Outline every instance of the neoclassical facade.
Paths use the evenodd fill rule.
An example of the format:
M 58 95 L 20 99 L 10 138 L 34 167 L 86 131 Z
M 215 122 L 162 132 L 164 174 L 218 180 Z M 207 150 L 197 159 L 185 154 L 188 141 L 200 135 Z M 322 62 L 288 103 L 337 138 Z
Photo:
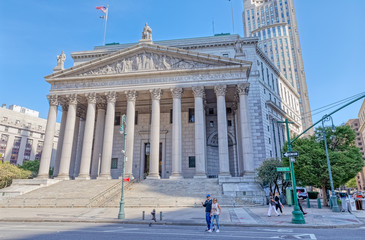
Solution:
M 74 67 L 63 70 L 63 61 L 59 62 L 53 74 L 45 77 L 52 87 L 48 96 L 50 106 L 39 177 L 48 177 L 49 161 L 51 157 L 51 141 L 54 135 L 58 106 L 62 105 L 62 118 L 55 166 L 54 177 L 62 179 L 102 179 L 119 178 L 122 172 L 123 156 L 122 150 L 126 144 L 126 158 L 125 171 L 127 176 L 142 179 L 175 178 L 240 177 L 245 180 L 254 180 L 255 169 L 268 157 L 280 157 L 280 150 L 284 142 L 284 127 L 276 122 L 286 117 L 295 123 L 291 126 L 291 133 L 301 132 L 299 106 L 295 106 L 299 96 L 282 75 L 270 62 L 258 47 L 256 38 L 243 39 L 236 35 L 228 35 L 202 38 L 152 42 L 152 39 L 143 39 L 137 44 L 122 44 L 98 47 L 93 50 L 73 53 Z M 125 114 L 127 119 L 126 136 L 119 133 L 121 115 Z M 291 93 L 294 98 L 282 102 L 281 94 Z

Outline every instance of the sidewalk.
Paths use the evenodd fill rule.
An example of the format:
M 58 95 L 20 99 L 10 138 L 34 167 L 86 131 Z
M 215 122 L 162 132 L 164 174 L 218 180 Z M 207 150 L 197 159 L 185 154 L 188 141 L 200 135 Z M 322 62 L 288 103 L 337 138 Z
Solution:
M 271 217 L 267 217 L 267 211 L 268 207 L 264 206 L 258 207 L 250 207 L 222 209 L 222 213 L 220 217 L 220 224 L 224 226 L 241 226 L 292 227 L 323 228 L 359 227 L 365 223 L 365 211 L 358 211 L 353 214 L 347 212 L 341 213 L 333 213 L 330 209 L 326 208 L 321 209 L 313 208 L 305 209 L 308 213 L 305 217 L 306 224 L 291 224 L 292 214 L 291 215 L 292 207 L 286 207 L 284 210 L 284 215 L 277 217 L 274 213 Z M 126 219 L 122 220 L 117 219 L 119 208 L 0 208 L 0 221 L 4 222 L 8 221 L 25 222 L 84 222 L 107 223 L 128 223 L 147 224 L 151 222 L 151 217 L 150 213 L 153 209 L 145 208 L 125 208 Z M 156 214 L 157 224 L 192 225 L 205 225 L 205 217 L 204 208 L 161 208 L 156 210 Z M 145 211 L 145 220 L 142 220 L 142 211 Z M 160 219 L 160 212 L 162 212 L 162 222 Z

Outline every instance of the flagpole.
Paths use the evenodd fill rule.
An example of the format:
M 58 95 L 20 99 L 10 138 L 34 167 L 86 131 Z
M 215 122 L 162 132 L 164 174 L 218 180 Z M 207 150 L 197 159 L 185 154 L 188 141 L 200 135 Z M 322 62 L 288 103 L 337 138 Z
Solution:
M 231 5 L 232 19 L 233 31 L 233 35 L 235 33 L 234 28 L 234 22 L 233 9 L 232 1 L 230 0 L 229 0 Z
M 106 30 L 107 25 L 108 11 L 109 5 L 107 5 L 106 12 L 105 21 L 104 34 L 103 43 L 103 47 L 105 44 Z

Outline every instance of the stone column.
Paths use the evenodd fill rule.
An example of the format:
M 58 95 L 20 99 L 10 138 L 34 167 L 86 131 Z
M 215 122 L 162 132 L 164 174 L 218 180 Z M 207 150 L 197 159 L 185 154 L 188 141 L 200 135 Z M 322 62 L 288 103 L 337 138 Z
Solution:
M 57 178 L 62 179 L 69 179 L 69 172 L 71 157 L 73 142 L 74 133 L 76 117 L 77 96 L 78 95 L 75 94 L 68 96 L 68 101 L 69 105 L 66 122 L 64 139 L 62 149 L 60 164 L 59 173 Z
M 131 178 L 129 179 L 133 179 L 133 171 L 132 173 L 133 166 L 133 162 L 134 140 L 134 136 L 135 130 L 134 132 L 135 122 L 135 106 L 136 98 L 139 94 L 134 90 L 130 90 L 125 92 L 127 99 L 127 115 L 126 134 L 127 132 L 126 141 L 126 161 L 125 176 Z
M 228 140 L 227 126 L 226 107 L 225 97 L 226 93 L 226 85 L 219 85 L 214 87 L 214 90 L 216 94 L 217 98 L 217 109 L 218 131 L 218 139 L 219 161 L 219 176 L 230 176 L 229 167 L 229 163 Z
M 240 118 L 242 146 L 243 159 L 244 163 L 244 173 L 247 174 L 254 174 L 254 166 L 253 149 L 251 133 L 250 121 L 249 116 L 248 97 L 249 87 L 249 83 L 244 83 L 246 84 L 238 84 L 237 86 L 237 90 L 239 95 L 240 107 Z
M 92 147 L 94 132 L 95 117 L 96 103 L 96 95 L 95 93 L 91 93 L 86 95 L 88 102 L 88 103 L 86 119 L 84 135 L 82 151 L 81 158 L 80 173 L 77 179 L 90 179 L 90 169 L 92 153 Z
M 49 95 L 47 97 L 49 101 L 49 106 L 50 104 L 48 118 L 46 128 L 45 139 L 41 158 L 39 170 L 38 174 L 38 178 L 48 178 L 49 176 L 49 170 L 50 164 L 54 138 L 57 115 L 58 101 L 58 97 L 54 95 Z
M 112 154 L 113 140 L 114 128 L 115 112 L 116 92 L 108 92 L 110 93 L 106 93 L 107 103 L 107 109 L 105 123 L 105 128 L 103 144 L 102 160 L 101 165 L 100 174 L 98 178 L 99 179 L 111 179 L 110 170 L 111 172 L 111 160 Z
M 78 138 L 77 141 L 77 145 L 76 158 L 74 172 L 74 178 L 75 178 L 79 175 L 81 162 L 81 158 L 83 142 L 85 130 L 85 120 L 86 116 L 85 109 L 83 109 L 83 113 L 80 119 L 79 130 Z
M 183 88 L 172 88 L 171 91 L 173 99 L 173 115 L 172 138 L 172 173 L 170 177 L 171 178 L 183 178 L 182 175 L 182 132 L 181 127 L 182 129 L 181 118 L 181 97 L 183 92 Z
M 160 178 L 159 173 L 159 156 L 160 134 L 160 99 L 162 94 L 162 90 L 160 89 L 154 89 L 150 91 L 152 99 L 152 114 L 151 129 L 150 152 L 150 163 L 149 174 L 147 178 L 152 179 L 158 179 Z
M 76 164 L 77 148 L 78 141 L 79 137 L 80 124 L 81 118 L 79 112 L 79 107 L 77 107 L 76 114 L 75 126 L 74 131 L 72 149 L 71 154 L 71 158 L 69 170 L 69 175 L 72 180 L 74 177 L 74 172 Z
M 195 124 L 194 123 L 195 131 L 195 162 L 196 166 L 194 178 L 206 178 L 206 163 L 205 140 L 205 136 L 204 111 L 204 107 L 203 100 L 205 93 L 203 86 L 200 86 L 192 88 L 194 96 L 194 100 L 195 108 L 194 106 Z
M 53 177 L 54 177 L 58 176 L 60 161 L 62 150 L 63 141 L 64 137 L 65 128 L 67 117 L 68 108 L 68 104 L 66 103 L 62 103 L 61 101 L 62 111 L 62 118 L 61 120 L 60 131 L 57 146 L 56 156 L 54 169 L 53 173 Z
M 104 136 L 105 114 L 106 105 L 104 99 L 100 98 L 98 99 L 97 108 L 97 116 L 95 132 L 94 140 L 94 144 L 92 156 L 91 170 L 91 174 L 90 177 L 93 178 L 97 178 L 99 174 L 101 161 L 102 145 Z

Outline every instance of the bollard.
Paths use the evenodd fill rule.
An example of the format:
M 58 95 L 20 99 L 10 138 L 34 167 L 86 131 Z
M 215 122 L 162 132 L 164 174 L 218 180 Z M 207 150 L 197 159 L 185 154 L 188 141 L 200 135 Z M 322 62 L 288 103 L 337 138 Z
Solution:
M 162 221 L 162 210 L 160 213 L 160 221 Z
M 317 200 L 318 209 L 321 209 L 321 199 L 319 197 Z
M 311 208 L 310 203 L 309 197 L 307 197 L 306 201 L 307 199 L 307 208 Z
M 145 220 L 145 211 L 142 211 L 142 220 Z

